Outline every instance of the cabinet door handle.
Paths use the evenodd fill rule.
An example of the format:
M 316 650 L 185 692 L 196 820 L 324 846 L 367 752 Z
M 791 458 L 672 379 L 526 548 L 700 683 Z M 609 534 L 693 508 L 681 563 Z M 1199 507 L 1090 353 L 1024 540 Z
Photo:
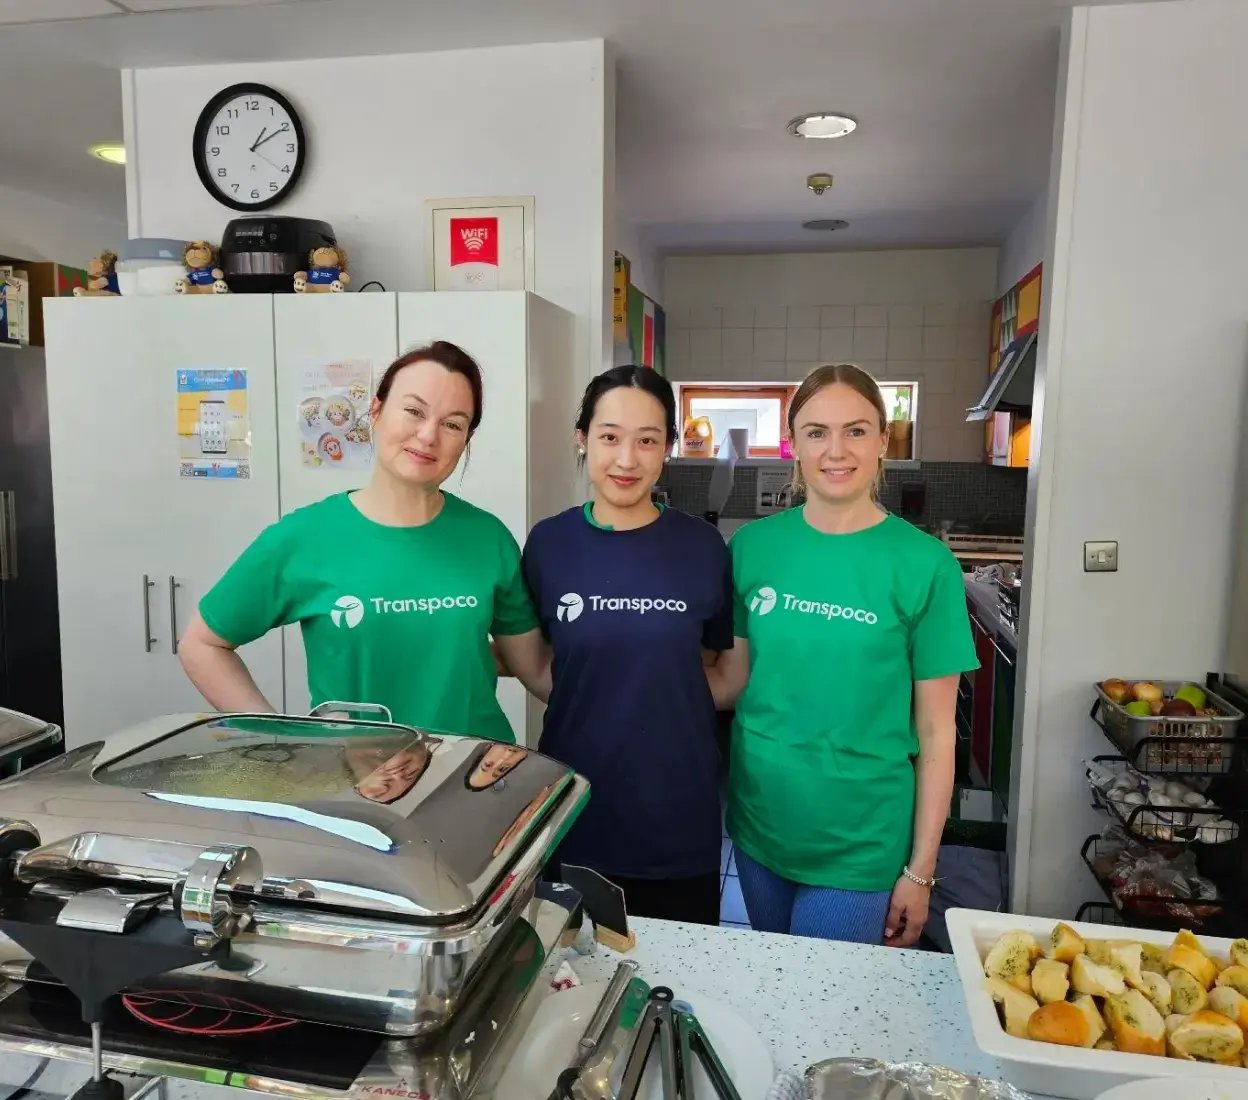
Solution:
M 169 597 L 171 644 L 171 653 L 175 655 L 178 653 L 178 635 L 177 614 L 176 593 L 180 585 L 172 574 L 169 578 Z
M 998 654 L 1012 669 L 1015 663 L 1007 654 L 997 641 L 995 636 L 990 636 L 991 643 Z
M 16 580 L 18 576 L 17 535 L 15 512 L 15 492 L 11 490 L 0 491 L 0 581 Z
M 157 639 L 152 636 L 151 624 L 150 591 L 155 584 L 146 573 L 143 577 L 143 589 L 142 593 L 145 646 L 145 652 L 150 653 Z

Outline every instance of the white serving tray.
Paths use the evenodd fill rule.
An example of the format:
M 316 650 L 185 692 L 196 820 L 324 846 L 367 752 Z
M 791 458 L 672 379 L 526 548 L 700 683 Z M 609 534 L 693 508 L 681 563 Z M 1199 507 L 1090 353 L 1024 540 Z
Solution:
M 1193 1062 L 1173 1058 L 1061 1046 L 1009 1036 L 1002 1027 L 994 1003 L 984 988 L 983 960 L 996 940 L 1008 930 L 1030 931 L 1043 946 L 1057 921 L 1053 919 L 969 909 L 950 909 L 945 917 L 975 1041 L 983 1052 L 999 1060 L 1010 1083 L 1029 1092 L 1078 1100 L 1092 1100 L 1106 1090 L 1129 1081 L 1150 1078 L 1203 1078 L 1248 1086 L 1248 1069 Z M 1174 933 L 1067 921 L 1084 938 L 1127 939 L 1168 946 L 1174 940 Z M 1230 940 L 1198 936 L 1206 950 L 1227 958 Z

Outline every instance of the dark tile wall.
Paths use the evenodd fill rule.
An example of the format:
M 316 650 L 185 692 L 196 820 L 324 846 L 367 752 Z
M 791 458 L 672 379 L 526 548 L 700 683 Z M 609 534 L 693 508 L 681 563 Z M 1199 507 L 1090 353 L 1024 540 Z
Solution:
M 992 467 L 980 463 L 924 462 L 916 469 L 896 469 L 888 471 L 881 502 L 891 511 L 902 513 L 902 487 L 922 485 L 924 501 L 921 513 L 910 518 L 920 526 L 938 527 L 942 519 L 987 534 L 1022 533 L 1026 499 L 1026 470 Z M 699 515 L 705 510 L 712 469 L 710 465 L 687 465 L 677 461 L 668 466 L 660 485 L 668 490 L 673 507 Z M 756 466 L 738 466 L 729 500 L 723 512 L 724 518 L 748 518 L 755 515 Z

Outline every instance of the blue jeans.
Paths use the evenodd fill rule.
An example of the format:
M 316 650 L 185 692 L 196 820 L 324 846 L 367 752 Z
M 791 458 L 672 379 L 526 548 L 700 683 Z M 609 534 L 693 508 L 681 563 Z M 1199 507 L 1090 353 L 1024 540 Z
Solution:
M 736 861 L 742 894 L 752 927 L 756 930 L 809 937 L 879 945 L 882 941 L 892 892 L 865 892 L 804 885 L 785 879 L 748 856 L 738 847 L 736 851 Z

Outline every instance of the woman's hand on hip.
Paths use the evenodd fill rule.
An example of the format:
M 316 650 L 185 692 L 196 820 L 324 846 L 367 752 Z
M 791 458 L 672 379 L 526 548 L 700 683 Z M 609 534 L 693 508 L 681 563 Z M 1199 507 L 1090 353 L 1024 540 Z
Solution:
M 892 891 L 890 906 L 886 920 L 884 945 L 892 947 L 912 947 L 917 943 L 928 918 L 931 892 L 930 887 L 919 885 L 903 875 L 899 878 Z

